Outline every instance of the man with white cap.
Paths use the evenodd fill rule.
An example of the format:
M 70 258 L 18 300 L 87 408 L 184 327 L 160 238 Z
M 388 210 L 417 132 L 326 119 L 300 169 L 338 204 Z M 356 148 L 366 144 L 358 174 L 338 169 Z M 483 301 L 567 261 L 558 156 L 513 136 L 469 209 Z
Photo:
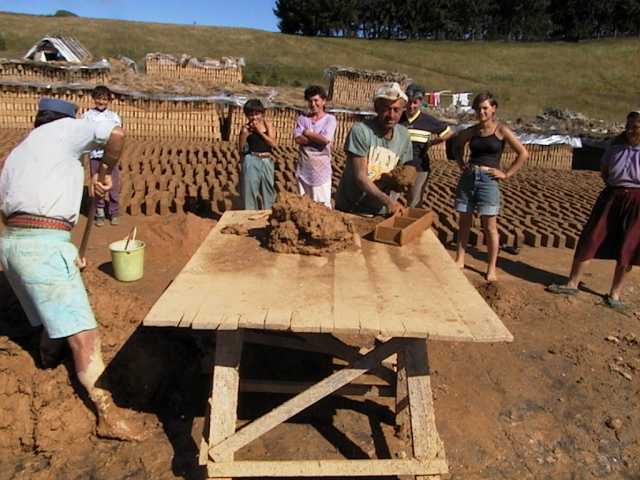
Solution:
M 32 325 L 44 327 L 41 336 L 41 361 L 44 368 L 56 366 L 66 339 L 71 350 L 78 379 L 85 388 L 98 413 L 98 434 L 105 437 L 123 439 L 140 438 L 125 418 L 126 412 L 115 406 L 109 392 L 95 385 L 104 368 L 97 326 L 78 267 L 85 259 L 78 259 L 78 249 L 71 243 L 70 232 L 78 220 L 84 182 L 84 170 L 80 157 L 95 147 L 104 146 L 102 164 L 103 182 L 94 175 L 91 187 L 97 196 L 103 196 L 112 186 L 111 172 L 116 166 L 124 144 L 124 131 L 110 122 L 99 123 L 76 119 L 76 104 L 57 99 L 41 98 L 33 130 L 9 153 L 0 174 L 0 213 L 6 226 L 0 239 L 0 263 L 7 279 Z
M 347 160 L 336 196 L 336 208 L 343 211 L 372 214 L 392 214 L 403 208 L 397 201 L 379 189 L 374 182 L 397 166 L 412 161 L 412 146 L 408 130 L 398 123 L 405 109 L 407 97 L 397 82 L 384 83 L 377 89 L 374 98 L 375 118 L 355 123 L 352 128 L 345 143 Z

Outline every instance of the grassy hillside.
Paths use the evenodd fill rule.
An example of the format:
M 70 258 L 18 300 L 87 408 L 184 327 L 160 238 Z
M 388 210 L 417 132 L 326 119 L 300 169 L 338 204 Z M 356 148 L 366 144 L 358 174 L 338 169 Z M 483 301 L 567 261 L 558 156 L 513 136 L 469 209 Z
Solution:
M 322 81 L 322 71 L 327 65 L 338 64 L 362 68 L 391 70 L 406 73 L 430 89 L 446 89 L 477 92 L 488 89 L 496 93 L 501 103 L 501 109 L 512 117 L 536 115 L 546 106 L 561 107 L 582 112 L 594 118 L 620 120 L 631 108 L 640 108 L 640 39 L 614 40 L 574 43 L 488 43 L 409 41 L 376 41 L 323 38 L 307 38 L 247 29 L 176 25 L 76 18 L 61 18 L 0 13 L 0 34 L 5 38 L 6 50 L 0 52 L 0 56 L 10 57 L 22 54 L 38 39 L 45 34 L 59 33 L 76 36 L 97 56 L 127 55 L 140 63 L 147 52 L 186 53 L 198 56 L 243 56 L 247 60 L 247 77 L 260 83 L 299 85 Z

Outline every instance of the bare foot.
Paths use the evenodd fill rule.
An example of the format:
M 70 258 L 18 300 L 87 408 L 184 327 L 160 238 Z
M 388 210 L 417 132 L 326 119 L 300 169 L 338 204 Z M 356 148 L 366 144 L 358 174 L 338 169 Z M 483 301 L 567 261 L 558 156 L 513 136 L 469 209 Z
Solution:
M 464 269 L 465 265 L 463 259 L 462 261 L 456 260 L 455 263 L 458 268 L 462 270 Z
M 109 392 L 101 389 L 97 389 L 93 396 L 98 412 L 98 416 L 97 435 L 102 438 L 106 438 L 127 441 L 142 441 L 146 439 L 150 433 L 150 429 L 146 426 L 142 415 L 135 413 L 131 410 L 124 409 L 116 406 Z
M 498 279 L 497 274 L 494 272 L 487 272 L 485 278 L 489 283 L 494 282 L 496 282 Z

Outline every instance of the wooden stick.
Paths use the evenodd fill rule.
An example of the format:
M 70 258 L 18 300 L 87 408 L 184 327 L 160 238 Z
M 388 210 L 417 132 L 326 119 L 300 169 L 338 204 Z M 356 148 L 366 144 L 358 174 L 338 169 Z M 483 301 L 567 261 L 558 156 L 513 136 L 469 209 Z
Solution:
M 240 391 L 244 392 L 263 393 L 292 394 L 298 394 L 315 385 L 311 382 L 264 381 L 262 380 L 240 380 Z M 393 387 L 382 385 L 352 384 L 343 387 L 333 392 L 333 395 L 350 396 L 383 397 L 394 397 L 395 393 Z
M 129 249 L 128 248 L 130 241 L 135 241 L 136 234 L 137 232 L 137 227 L 136 229 L 135 225 L 127 237 L 127 239 L 125 245 L 125 251 Z
M 239 369 L 243 344 L 242 331 L 220 331 L 216 333 L 216 342 L 215 365 L 213 374 L 212 391 L 210 399 L 210 407 L 211 411 L 208 441 L 209 446 L 213 445 L 228 437 L 234 433 L 236 427 L 239 375 Z M 224 461 L 233 461 L 234 456 L 233 451 L 222 455 L 220 459 Z M 221 478 L 231 478 L 222 474 Z
M 94 194 L 90 196 L 90 206 L 88 214 L 87 221 L 79 249 L 79 258 L 83 261 L 85 260 L 87 247 L 96 212 L 96 203 L 95 192 L 92 193 Z M 98 172 L 98 181 L 102 183 L 105 179 L 107 166 L 103 163 L 101 163 Z M 91 185 L 90 187 L 90 193 L 91 191 Z
M 413 459 L 401 460 L 381 459 L 383 460 L 317 460 L 295 461 L 244 461 L 217 463 L 209 462 L 208 467 L 208 477 L 293 477 L 319 477 L 326 476 L 343 478 L 350 477 L 429 475 L 448 474 L 448 465 L 444 460 L 422 461 Z

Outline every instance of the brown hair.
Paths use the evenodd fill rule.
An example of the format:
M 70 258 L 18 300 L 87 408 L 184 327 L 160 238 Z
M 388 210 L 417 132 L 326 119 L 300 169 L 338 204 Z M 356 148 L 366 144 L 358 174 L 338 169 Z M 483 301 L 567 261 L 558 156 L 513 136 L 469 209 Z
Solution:
M 113 96 L 111 91 L 107 86 L 103 85 L 98 85 L 92 90 L 91 94 L 92 98 L 97 99 L 95 98 L 103 97 L 107 98 L 112 101 Z
M 479 109 L 481 104 L 486 101 L 489 101 L 491 106 L 498 108 L 498 103 L 493 94 L 487 91 L 477 94 L 473 100 L 472 105 L 473 110 L 477 112 Z

